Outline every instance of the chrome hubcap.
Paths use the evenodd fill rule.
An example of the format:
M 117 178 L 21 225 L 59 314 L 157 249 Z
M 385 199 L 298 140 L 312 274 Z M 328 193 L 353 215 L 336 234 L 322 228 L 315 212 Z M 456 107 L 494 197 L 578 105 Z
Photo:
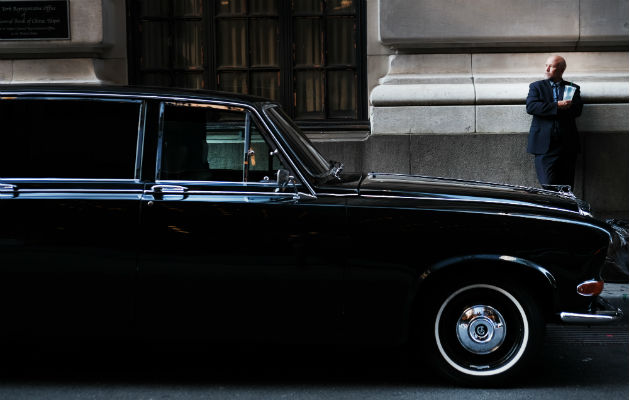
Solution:
M 472 353 L 481 355 L 491 353 L 498 349 L 504 341 L 506 333 L 505 321 L 503 317 L 497 310 L 492 307 L 483 305 L 476 305 L 465 310 L 461 315 L 457 323 L 457 337 L 461 345 L 467 350 Z

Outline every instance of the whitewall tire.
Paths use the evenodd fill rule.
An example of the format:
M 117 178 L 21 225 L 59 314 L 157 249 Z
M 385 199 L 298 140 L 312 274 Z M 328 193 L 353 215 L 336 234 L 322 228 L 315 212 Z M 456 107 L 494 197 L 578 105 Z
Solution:
M 542 341 L 544 330 L 544 323 L 539 311 L 530 296 L 506 285 L 494 283 L 470 283 L 456 286 L 437 299 L 433 311 L 432 330 L 430 334 L 434 355 L 441 370 L 451 377 L 470 383 L 500 382 L 518 373 Z

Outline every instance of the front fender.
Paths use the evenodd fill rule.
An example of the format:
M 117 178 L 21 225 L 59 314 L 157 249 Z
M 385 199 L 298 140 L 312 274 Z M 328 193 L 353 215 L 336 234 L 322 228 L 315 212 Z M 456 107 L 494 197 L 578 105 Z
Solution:
M 463 266 L 467 264 L 483 262 L 484 264 L 489 264 L 489 272 L 495 268 L 490 267 L 502 264 L 514 264 L 528 271 L 535 272 L 538 276 L 543 277 L 548 284 L 550 288 L 557 289 L 557 283 L 553 274 L 543 267 L 531 261 L 525 259 L 507 255 L 487 254 L 475 254 L 471 255 L 467 255 L 454 257 L 442 260 L 430 266 L 419 278 L 419 286 L 432 275 L 441 273 L 450 268 Z M 497 278 L 501 276 L 501 272 L 498 272 Z

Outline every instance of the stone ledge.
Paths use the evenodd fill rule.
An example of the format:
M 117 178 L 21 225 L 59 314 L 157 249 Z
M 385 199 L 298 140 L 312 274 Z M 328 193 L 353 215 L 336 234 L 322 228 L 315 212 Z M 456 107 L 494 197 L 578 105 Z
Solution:
M 414 135 L 437 134 L 499 134 L 528 133 L 532 117 L 526 113 L 525 105 L 489 105 L 467 106 L 437 106 L 428 106 L 372 107 L 371 112 L 372 135 L 398 135 L 403 134 Z M 596 133 L 601 132 L 612 133 L 619 132 L 628 133 L 628 103 L 624 104 L 585 104 L 581 118 L 580 116 L 577 121 L 579 131 Z
M 9 60 L 0 62 L 0 83 L 5 84 L 50 83 L 87 83 L 102 84 L 107 82 L 100 79 L 96 71 L 95 59 L 88 59 L 76 58 L 72 59 Z
M 512 133 L 516 132 L 525 133 L 529 132 L 532 117 L 526 113 L 524 105 L 498 105 L 496 106 L 480 106 L 476 107 L 476 133 Z M 584 132 L 628 132 L 628 104 L 585 104 L 582 115 L 577 120 L 578 130 Z
M 436 133 L 440 134 L 447 133 L 469 133 L 474 132 L 475 126 L 475 106 L 415 106 L 411 107 L 403 106 L 399 107 L 373 107 L 371 113 L 371 130 L 372 134 L 429 134 Z
M 24 46 L 19 44 L 5 45 L 3 42 L 0 48 L 0 59 L 20 59 L 27 58 L 31 59 L 36 58 L 40 59 L 53 58 L 74 58 L 101 57 L 114 46 L 111 45 L 97 44 L 60 44 L 56 43 L 47 45 L 43 44 L 28 46 Z
M 581 117 L 577 119 L 578 130 L 582 132 L 608 132 L 612 133 L 617 132 L 627 133 L 629 116 L 628 108 L 628 104 L 586 104 Z
M 391 80 L 374 88 L 370 97 L 371 104 L 375 106 L 409 106 L 432 105 L 480 105 L 525 104 L 530 83 L 540 79 L 533 77 L 525 77 L 469 78 L 467 83 L 451 83 L 458 80 L 445 76 L 440 78 L 425 78 L 417 77 L 404 84 L 399 76 L 393 85 Z M 580 87 L 583 100 L 588 103 L 628 103 L 628 77 L 595 77 L 591 76 L 585 77 L 573 76 L 571 81 L 576 82 Z M 423 79 L 431 83 L 417 83 Z
M 412 84 L 394 85 L 390 84 L 384 85 L 380 85 L 374 88 L 370 97 L 372 104 L 376 106 L 394 106 L 398 105 L 402 106 L 415 105 L 470 105 L 475 103 L 475 89 L 471 81 L 467 84 L 452 84 L 448 83 L 436 84 Z

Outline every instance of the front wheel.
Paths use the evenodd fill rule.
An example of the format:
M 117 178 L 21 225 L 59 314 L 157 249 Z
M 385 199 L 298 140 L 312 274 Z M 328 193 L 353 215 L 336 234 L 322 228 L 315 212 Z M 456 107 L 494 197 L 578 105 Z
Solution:
M 535 303 L 528 294 L 501 284 L 473 283 L 459 286 L 443 294 L 434 305 L 432 312 L 434 318 L 427 336 L 431 337 L 432 351 L 441 370 L 451 377 L 466 383 L 480 384 L 505 382 L 520 372 L 542 341 L 544 333 L 544 321 Z

